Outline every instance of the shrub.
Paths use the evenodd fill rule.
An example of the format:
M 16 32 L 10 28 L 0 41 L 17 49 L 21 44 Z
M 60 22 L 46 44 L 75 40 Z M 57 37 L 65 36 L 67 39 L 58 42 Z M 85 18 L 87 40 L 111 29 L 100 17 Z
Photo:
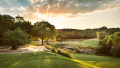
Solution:
M 53 52 L 57 53 L 57 49 L 56 51 L 55 47 L 52 47 L 51 52 Z
M 68 48 L 71 50 L 75 50 L 75 48 Z
M 54 48 L 58 48 L 57 44 L 52 44 L 50 45 L 54 47 Z
M 62 50 L 61 52 L 60 48 L 58 48 L 57 51 L 58 54 L 62 55 Z
M 67 51 L 62 51 L 62 55 L 68 57 L 69 58 L 73 58 L 73 56 Z
M 85 48 L 81 45 L 77 48 L 81 49 Z
M 58 54 L 65 56 L 69 58 L 73 58 L 73 56 L 67 51 L 61 51 L 59 48 L 57 51 Z
M 110 55 L 111 46 L 103 45 L 99 48 L 95 50 L 97 51 L 96 54 L 97 54 Z
M 112 56 L 120 58 L 120 46 L 116 47 L 117 46 L 112 46 L 111 50 L 110 51 Z
M 44 46 L 48 49 L 52 49 L 52 47 L 47 45 Z

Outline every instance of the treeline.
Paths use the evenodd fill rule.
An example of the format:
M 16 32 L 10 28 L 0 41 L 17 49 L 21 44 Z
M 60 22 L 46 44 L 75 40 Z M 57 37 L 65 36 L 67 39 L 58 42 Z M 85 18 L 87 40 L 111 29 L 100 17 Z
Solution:
M 65 40 L 70 39 L 85 39 L 96 38 L 98 33 L 100 34 L 100 32 L 102 32 L 107 35 L 113 34 L 114 33 L 120 31 L 120 29 L 118 28 L 109 28 L 109 29 L 105 26 L 104 26 L 100 28 L 90 29 L 81 30 L 73 29 L 57 29 L 58 36 L 57 34 L 57 39 L 61 39 Z M 105 37 L 104 35 L 103 39 Z M 103 35 L 103 34 L 102 33 L 102 35 Z
M 49 39 L 53 39 L 55 38 L 57 33 L 56 34 L 56 30 L 54 26 L 54 25 L 51 24 L 47 21 L 39 21 L 34 23 L 34 25 L 32 25 L 30 21 L 26 21 L 23 17 L 19 16 L 19 15 L 15 17 L 15 18 L 9 15 L 0 15 L 0 45 L 5 46 L 9 46 L 13 47 L 10 49 L 16 49 L 20 46 L 24 44 L 25 44 L 29 43 L 32 39 L 37 38 L 38 38 L 42 39 L 42 46 L 43 44 L 43 39 L 45 39 L 45 40 Z
M 18 48 L 18 47 L 22 45 L 30 42 L 31 40 L 30 41 L 31 37 L 29 36 L 31 36 L 31 32 L 34 26 L 30 24 L 32 23 L 29 21 L 24 20 L 24 18 L 19 16 L 19 15 L 15 17 L 15 18 L 9 15 L 0 15 L 0 45 L 3 46 L 9 46 L 10 47 L 11 46 L 13 50 Z

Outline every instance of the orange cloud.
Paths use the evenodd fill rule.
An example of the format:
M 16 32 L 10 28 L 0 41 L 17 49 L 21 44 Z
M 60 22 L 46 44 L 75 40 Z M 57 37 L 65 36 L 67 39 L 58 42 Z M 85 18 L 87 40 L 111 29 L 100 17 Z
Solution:
M 92 12 L 100 10 L 103 10 L 115 8 L 119 8 L 120 6 L 120 0 L 30 0 L 32 4 L 31 5 L 27 7 L 25 12 L 26 14 L 23 13 L 23 15 L 29 14 L 28 15 L 27 17 L 32 17 L 32 19 L 40 19 L 40 16 L 38 16 L 40 13 L 41 17 L 45 15 L 47 16 L 45 17 L 56 17 L 62 14 L 64 16 L 67 18 L 76 17 L 77 15 L 78 13 L 78 15 L 81 14 Z M 72 14 L 70 15 L 65 15 L 67 14 Z M 38 15 L 35 14 L 37 13 Z

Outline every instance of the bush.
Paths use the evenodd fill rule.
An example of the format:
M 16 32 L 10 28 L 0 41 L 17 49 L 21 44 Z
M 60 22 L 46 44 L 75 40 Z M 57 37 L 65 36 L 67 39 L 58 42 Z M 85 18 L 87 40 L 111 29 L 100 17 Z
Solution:
M 111 46 L 104 45 L 103 44 L 100 48 L 96 49 L 96 54 L 109 55 L 110 55 Z
M 112 46 L 112 47 L 110 51 L 112 56 L 115 57 L 116 57 L 120 58 L 120 46 L 116 47 L 117 46 Z
M 69 58 L 73 58 L 73 56 L 67 51 L 61 51 L 59 48 L 57 51 L 58 54 L 65 56 Z
M 47 45 L 44 46 L 48 49 L 52 49 L 52 47 Z
M 54 46 L 51 50 L 51 52 L 53 52 L 57 53 L 57 51 Z
M 58 48 L 57 51 L 58 54 L 62 55 L 62 50 L 61 52 L 60 48 Z
M 73 58 L 73 56 L 67 51 L 62 51 L 62 55 L 68 57 L 69 58 Z
M 58 48 L 57 44 L 52 44 L 53 47 Z
M 81 49 L 85 48 L 81 45 L 77 48 Z
M 7 45 L 13 47 L 10 49 L 15 50 L 20 46 L 31 42 L 31 39 L 29 39 L 27 34 L 23 32 L 20 28 L 18 28 L 13 31 L 11 31 L 9 30 L 4 33 L 3 39 L 3 43 L 5 43 Z
M 68 48 L 71 50 L 75 50 L 75 48 Z

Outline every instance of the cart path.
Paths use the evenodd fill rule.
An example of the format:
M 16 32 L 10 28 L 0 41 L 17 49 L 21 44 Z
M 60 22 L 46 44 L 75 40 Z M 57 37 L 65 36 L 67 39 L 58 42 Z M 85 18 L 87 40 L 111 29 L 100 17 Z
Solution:
M 6 51 L 0 52 L 0 54 L 4 54 L 11 53 L 9 54 L 14 53 L 21 53 L 32 52 L 36 52 L 40 51 L 47 50 L 45 46 L 40 46 L 28 45 L 28 47 L 22 48 L 19 49 L 21 50 L 17 49 L 19 50 L 10 51 Z M 9 49 L 4 49 L 7 50 L 11 50 Z

